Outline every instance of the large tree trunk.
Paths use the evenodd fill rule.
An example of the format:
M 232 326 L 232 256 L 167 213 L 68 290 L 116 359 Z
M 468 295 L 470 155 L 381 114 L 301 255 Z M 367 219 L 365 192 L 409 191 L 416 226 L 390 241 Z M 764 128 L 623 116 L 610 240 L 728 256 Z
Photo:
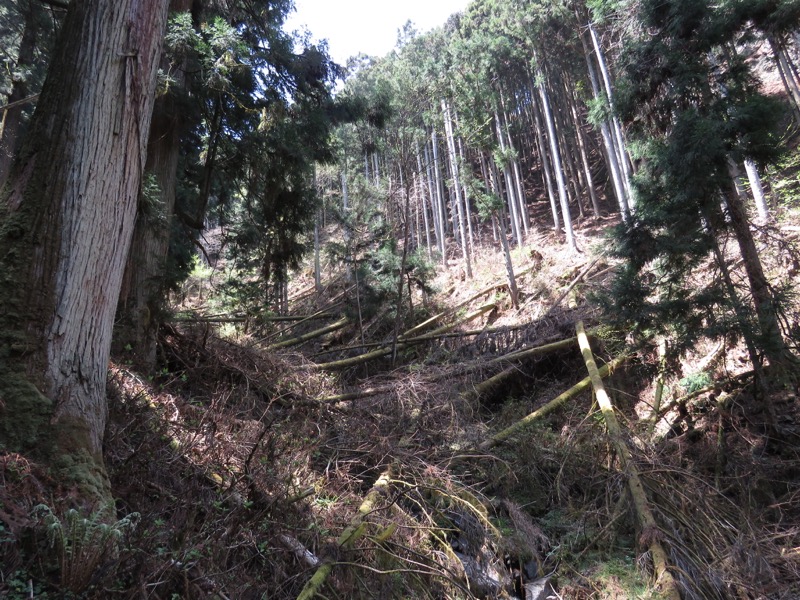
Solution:
M 157 100 L 153 116 L 145 169 L 146 176 L 150 179 L 143 187 L 133 240 L 126 267 L 119 304 L 114 347 L 131 347 L 138 363 L 146 370 L 153 368 L 156 362 L 156 335 L 158 327 L 158 315 L 163 308 L 164 284 L 164 271 L 169 246 L 170 228 L 175 202 L 177 168 L 179 152 L 178 120 L 171 97 L 163 96 Z
M 145 173 L 149 180 L 142 187 L 133 240 L 125 270 L 119 302 L 115 332 L 115 347 L 131 347 L 139 365 L 146 370 L 154 369 L 156 362 L 156 336 L 166 293 L 164 275 L 168 252 L 172 219 L 175 206 L 180 139 L 181 119 L 174 94 L 168 93 L 161 96 L 155 101 L 147 150 Z M 193 0 L 171 0 L 170 11 L 187 11 Z M 184 85 L 183 69 L 175 69 L 176 85 Z M 168 65 L 162 62 L 162 68 L 167 69 Z
M 113 321 L 125 263 L 134 228 L 137 200 L 153 105 L 157 71 L 168 6 L 166 0 L 76 0 L 70 3 L 59 43 L 28 136 L 10 176 L 8 190 L 0 202 L 0 399 L 0 448 L 33 453 L 52 466 L 65 486 L 75 486 L 81 500 L 108 500 L 110 495 L 102 459 L 102 441 L 107 412 L 105 387 Z

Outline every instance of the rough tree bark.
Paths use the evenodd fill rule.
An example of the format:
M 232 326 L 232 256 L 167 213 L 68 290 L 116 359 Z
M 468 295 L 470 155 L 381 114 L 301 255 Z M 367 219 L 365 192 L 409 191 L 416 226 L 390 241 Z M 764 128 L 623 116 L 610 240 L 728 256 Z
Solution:
M 177 170 L 180 148 L 181 115 L 173 93 L 166 93 L 155 100 L 144 172 L 153 184 L 142 190 L 132 244 L 125 270 L 118 308 L 114 343 L 122 347 L 130 346 L 139 364 L 146 370 L 154 368 L 156 361 L 156 336 L 165 295 L 164 272 L 169 246 L 171 223 L 175 205 L 177 181 Z M 187 11 L 194 0 L 171 0 L 170 12 Z M 184 84 L 183 69 L 174 69 L 177 87 Z M 162 68 L 169 68 L 162 60 Z
M 111 497 L 102 458 L 102 441 L 107 412 L 105 387 L 113 321 L 125 263 L 132 236 L 154 98 L 157 69 L 168 9 L 166 0 L 76 0 L 70 3 L 59 43 L 27 137 L 0 203 L 0 438 L 2 450 L 29 452 L 52 467 L 62 485 L 76 488 L 80 501 L 107 501 Z

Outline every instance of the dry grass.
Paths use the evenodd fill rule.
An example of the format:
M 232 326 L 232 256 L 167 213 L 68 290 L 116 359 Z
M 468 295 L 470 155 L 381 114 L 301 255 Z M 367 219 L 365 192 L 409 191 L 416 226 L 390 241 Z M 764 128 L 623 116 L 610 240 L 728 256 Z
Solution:
M 394 367 L 388 359 L 334 375 L 312 368 L 311 357 L 321 349 L 315 341 L 285 354 L 264 352 L 258 342 L 285 325 L 239 332 L 232 342 L 205 324 L 165 327 L 160 340 L 164 369 L 150 379 L 113 364 L 109 386 L 111 416 L 106 438 L 106 458 L 120 517 L 135 511 L 142 514 L 140 525 L 105 571 L 94 574 L 86 598 L 295 598 L 320 563 L 335 564 L 322 592 L 328 598 L 458 598 L 499 597 L 521 583 L 556 570 L 563 599 L 654 597 L 648 581 L 647 535 L 661 535 L 687 598 L 766 598 L 782 600 L 800 596 L 800 487 L 800 444 L 791 436 L 779 447 L 765 438 L 767 415 L 746 389 L 731 386 L 727 405 L 706 393 L 665 415 L 673 427 L 663 439 L 649 437 L 647 423 L 657 356 L 647 351 L 607 382 L 626 429 L 662 531 L 638 532 L 628 504 L 625 481 L 587 393 L 490 455 L 474 451 L 487 436 L 526 415 L 586 376 L 577 349 L 517 365 L 518 374 L 493 397 L 478 401 L 465 392 L 507 365 L 488 365 L 495 354 L 573 335 L 574 321 L 597 319 L 596 310 L 586 302 L 587 293 L 608 278 L 608 265 L 601 260 L 558 308 L 552 305 L 592 258 L 589 253 L 601 223 L 589 221 L 577 236 L 584 254 L 567 255 L 550 232 L 535 233 L 528 245 L 542 250 L 516 256 L 522 290 L 521 309 L 513 310 L 503 290 L 492 294 L 499 308 L 483 322 L 465 327 L 492 326 L 491 333 L 438 340 L 404 351 Z M 0 519 L 21 531 L 28 526 L 28 510 L 40 502 L 42 474 L 20 457 L 5 456 L 1 464 Z M 486 249 L 476 254 L 475 282 L 464 283 L 454 268 L 436 281 L 441 294 L 427 300 L 431 314 L 495 282 L 504 269 L 499 253 Z M 336 543 L 378 477 L 391 465 L 394 473 L 387 491 L 366 517 L 362 536 L 350 547 Z M 715 377 L 738 373 L 745 367 L 729 343 L 723 356 L 704 366 Z M 341 282 L 325 298 L 297 292 L 298 311 L 307 314 L 340 301 Z M 799 419 L 796 395 L 789 391 L 772 401 L 790 434 Z M 1 544 L 0 557 L 15 569 L 35 571 L 13 544 Z M 685 357 L 684 372 L 692 373 L 715 348 L 712 343 Z M 373 343 L 387 339 L 381 313 L 364 326 Z M 370 388 L 371 394 L 344 401 L 319 400 Z M 599 344 L 613 355 L 620 340 L 602 334 Z M 358 332 L 351 331 L 331 346 L 360 342 Z M 677 376 L 668 381 L 673 395 L 681 394 Z M 319 323 L 292 328 L 292 336 Z M 297 284 L 300 292 L 308 288 L 307 276 Z

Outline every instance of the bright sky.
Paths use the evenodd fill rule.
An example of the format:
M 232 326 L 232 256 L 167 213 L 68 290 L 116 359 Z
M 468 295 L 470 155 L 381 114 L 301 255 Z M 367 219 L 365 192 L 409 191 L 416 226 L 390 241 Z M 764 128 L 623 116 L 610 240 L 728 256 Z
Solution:
M 330 55 L 338 64 L 345 65 L 348 58 L 361 52 L 371 56 L 384 56 L 396 45 L 398 31 L 410 19 L 420 34 L 445 23 L 450 15 L 465 8 L 470 0 L 295 0 L 296 12 L 290 15 L 285 28 L 290 31 L 306 26 L 315 40 L 328 39 Z

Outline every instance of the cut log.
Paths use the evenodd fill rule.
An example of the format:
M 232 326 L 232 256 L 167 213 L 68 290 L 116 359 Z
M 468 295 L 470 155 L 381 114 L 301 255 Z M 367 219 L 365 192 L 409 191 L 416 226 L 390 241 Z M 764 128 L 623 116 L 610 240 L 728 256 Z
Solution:
M 607 427 L 608 435 L 616 451 L 631 494 L 633 505 L 640 528 L 640 541 L 648 546 L 653 561 L 655 585 L 667 600 L 682 600 L 677 583 L 669 569 L 668 556 L 660 540 L 664 536 L 656 522 L 637 468 L 634 462 L 613 408 L 610 398 L 606 392 L 592 353 L 582 322 L 578 322 L 576 328 L 579 343 L 595 394 Z
M 391 354 L 392 350 L 391 346 L 389 346 L 356 356 L 340 360 L 315 365 L 316 369 L 338 370 L 362 364 Z M 492 303 L 483 306 L 453 324 L 441 327 L 431 332 L 427 335 L 436 335 L 447 332 L 462 323 L 468 322 L 496 308 L 496 305 Z M 398 347 L 403 348 L 418 342 L 413 342 L 407 339 L 398 340 Z
M 577 384 L 538 409 L 490 438 L 479 445 L 480 450 L 485 451 L 502 443 L 544 417 L 556 410 L 583 391 L 591 387 L 591 378 L 587 377 Z M 598 371 L 599 377 L 604 378 L 611 374 L 620 364 L 626 360 L 628 356 L 621 356 L 601 367 Z
M 368 514 L 376 508 L 378 502 L 384 495 L 389 486 L 393 473 L 393 468 L 391 464 L 381 475 L 372 487 L 359 508 L 358 513 L 354 516 L 349 525 L 338 537 L 336 544 L 339 549 L 348 549 L 366 532 L 366 524 L 364 520 Z M 296 600 L 312 600 L 319 591 L 334 567 L 335 563 L 327 559 L 319 567 L 298 596 Z
M 301 344 L 326 334 L 342 328 L 349 324 L 349 320 L 345 317 L 336 322 L 323 328 L 312 331 L 306 334 L 267 346 L 266 350 L 275 350 L 289 347 Z

